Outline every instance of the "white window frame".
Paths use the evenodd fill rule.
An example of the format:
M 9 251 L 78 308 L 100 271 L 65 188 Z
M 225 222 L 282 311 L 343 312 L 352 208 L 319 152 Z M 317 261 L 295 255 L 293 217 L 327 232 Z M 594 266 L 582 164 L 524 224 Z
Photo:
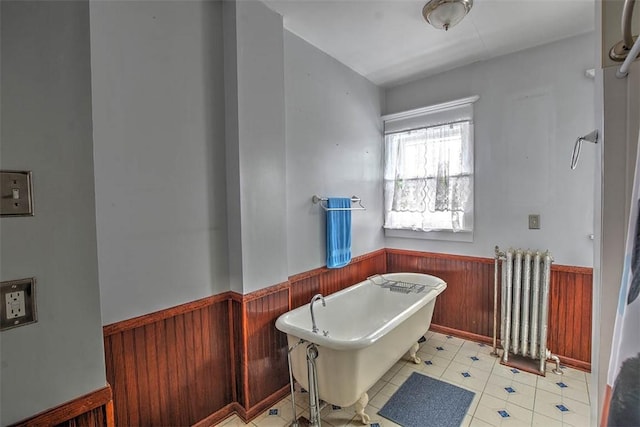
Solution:
M 448 102 L 388 115 L 382 116 L 385 133 L 385 153 L 387 148 L 386 136 L 387 134 L 440 125 L 465 120 L 470 120 L 469 148 L 472 164 L 471 178 L 473 190 L 473 185 L 475 170 L 473 158 L 474 152 L 473 113 L 473 103 L 478 100 L 480 96 L 473 96 Z M 419 239 L 444 240 L 462 242 L 473 242 L 474 203 L 475 193 L 474 191 L 471 197 L 471 209 L 469 215 L 465 214 L 465 222 L 470 221 L 471 231 L 435 230 L 418 230 L 385 228 L 385 236 Z M 387 214 L 386 210 L 388 204 L 385 200 L 384 207 L 385 222 Z M 385 163 L 388 158 L 385 154 Z

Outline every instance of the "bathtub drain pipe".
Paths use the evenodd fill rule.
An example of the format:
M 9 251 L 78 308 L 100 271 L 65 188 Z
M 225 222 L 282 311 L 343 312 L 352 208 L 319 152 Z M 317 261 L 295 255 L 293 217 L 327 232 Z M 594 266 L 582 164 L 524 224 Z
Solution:
M 317 380 L 316 360 L 318 356 L 318 351 L 315 344 L 312 343 L 307 346 L 307 352 L 306 350 L 307 358 L 308 377 L 309 395 L 310 417 L 310 427 L 321 427 L 320 412 L 319 398 Z
M 291 352 L 297 347 L 305 341 L 301 339 L 293 346 L 288 348 L 287 356 L 289 372 L 290 386 L 291 397 L 293 414 L 293 420 L 290 427 L 299 427 L 299 424 L 297 418 L 295 398 L 294 382 L 292 370 Z

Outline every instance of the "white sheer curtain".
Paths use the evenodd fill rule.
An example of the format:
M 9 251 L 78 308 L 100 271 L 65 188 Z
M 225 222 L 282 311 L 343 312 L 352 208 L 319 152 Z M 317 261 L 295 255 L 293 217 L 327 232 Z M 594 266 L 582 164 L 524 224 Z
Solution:
M 385 188 L 385 229 L 406 229 L 426 231 L 446 230 L 451 231 L 472 231 L 473 223 L 473 160 L 471 142 L 471 121 L 463 121 L 393 133 L 386 135 L 385 168 L 384 174 Z

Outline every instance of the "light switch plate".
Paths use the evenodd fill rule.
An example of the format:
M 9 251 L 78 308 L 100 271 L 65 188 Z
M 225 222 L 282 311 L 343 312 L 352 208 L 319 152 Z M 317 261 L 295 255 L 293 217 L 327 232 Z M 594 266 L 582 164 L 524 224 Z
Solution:
M 0 330 L 8 329 L 27 324 L 37 322 L 35 298 L 35 278 L 24 279 L 2 282 L 0 284 Z
M 540 229 L 540 215 L 538 214 L 530 214 L 528 218 L 529 218 L 529 229 Z
M 0 216 L 33 216 L 32 188 L 32 173 L 29 171 L 8 171 L 2 170 L 0 174 Z

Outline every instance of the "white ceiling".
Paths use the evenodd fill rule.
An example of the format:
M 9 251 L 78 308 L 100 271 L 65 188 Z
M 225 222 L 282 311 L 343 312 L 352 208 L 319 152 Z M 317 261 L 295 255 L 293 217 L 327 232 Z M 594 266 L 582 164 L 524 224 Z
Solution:
M 283 16 L 285 28 L 338 60 L 378 85 L 388 87 L 461 66 L 588 32 L 594 29 L 595 0 L 475 0 L 472 10 L 459 24 L 448 31 L 436 30 L 424 21 L 421 11 L 427 0 L 264 0 L 268 6 Z

